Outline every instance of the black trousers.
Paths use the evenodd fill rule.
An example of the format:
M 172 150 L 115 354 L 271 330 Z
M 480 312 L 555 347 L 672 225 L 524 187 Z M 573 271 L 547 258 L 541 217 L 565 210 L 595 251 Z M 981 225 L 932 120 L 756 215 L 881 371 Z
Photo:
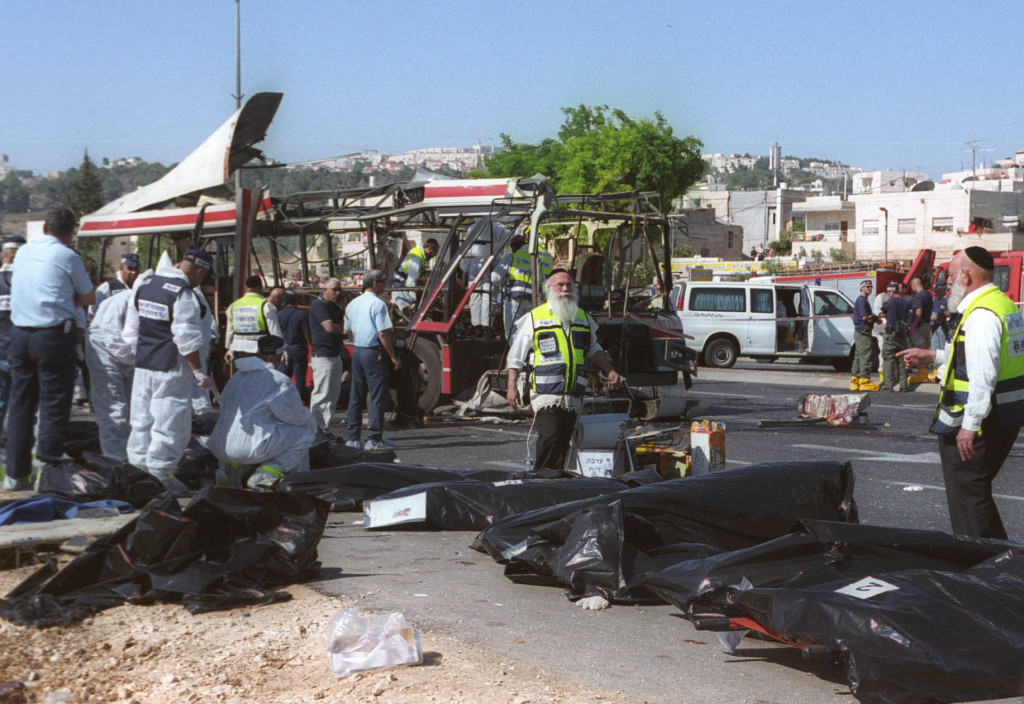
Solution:
M 8 414 L 7 475 L 16 478 L 27 478 L 31 475 L 33 446 L 37 444 L 34 432 L 37 408 L 39 413 L 37 454 L 40 460 L 51 461 L 58 459 L 63 455 L 63 439 L 70 417 L 76 368 L 73 331 L 64 332 L 62 325 L 54 328 L 38 329 L 13 327 L 11 334 L 10 366 L 11 370 L 11 391 Z
M 1017 438 L 1020 427 L 1000 427 L 997 421 L 990 416 L 982 422 L 981 432 L 975 436 L 973 457 L 965 461 L 960 458 L 955 435 L 939 436 L 939 449 L 946 490 L 947 501 L 953 533 L 974 537 L 1006 539 L 1007 535 L 992 495 L 992 482 L 997 475 Z
M 576 423 L 577 415 L 575 411 L 555 406 L 548 406 L 536 412 L 533 426 L 537 436 L 534 467 L 538 469 L 564 469 L 569 446 Z

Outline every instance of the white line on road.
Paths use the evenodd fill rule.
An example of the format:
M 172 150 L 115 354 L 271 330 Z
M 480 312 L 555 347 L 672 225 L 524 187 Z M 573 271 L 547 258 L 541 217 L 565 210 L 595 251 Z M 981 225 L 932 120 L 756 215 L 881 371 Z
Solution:
M 767 398 L 766 396 L 745 394 L 729 393 L 698 391 L 693 391 L 689 393 L 692 396 L 717 396 L 734 397 L 739 399 L 750 398 Z
M 884 480 L 870 480 L 878 483 L 899 486 L 918 486 L 925 489 L 941 491 L 945 492 L 945 487 L 934 485 L 920 484 L 912 482 L 908 482 Z M 1024 501 L 1024 496 L 1009 495 L 1001 494 L 992 494 L 996 498 L 1019 501 Z
M 483 461 L 482 464 L 514 468 L 519 469 L 525 469 L 525 465 L 524 462 L 517 462 L 497 460 Z
M 791 447 L 816 450 L 823 450 L 838 453 L 858 453 L 869 456 L 856 457 L 858 461 L 881 461 L 897 463 L 940 464 L 940 458 L 938 452 L 928 452 L 916 454 L 904 454 L 880 452 L 869 450 L 807 444 L 796 444 Z
M 883 408 L 900 410 L 911 409 L 925 409 L 933 411 L 935 408 L 935 404 L 925 405 L 888 405 L 871 403 L 868 408 Z

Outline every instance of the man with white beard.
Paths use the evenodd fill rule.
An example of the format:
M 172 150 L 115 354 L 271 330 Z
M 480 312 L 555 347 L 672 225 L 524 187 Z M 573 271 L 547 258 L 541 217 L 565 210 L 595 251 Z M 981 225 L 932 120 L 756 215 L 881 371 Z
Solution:
M 554 269 L 544 286 L 547 302 L 521 317 L 516 325 L 508 357 L 507 401 L 513 408 L 519 405 L 521 400 L 517 383 L 521 372 L 531 359 L 533 371 L 531 378 L 531 405 L 535 415 L 534 425 L 537 435 L 534 468 L 562 469 L 581 404 L 581 399 L 588 385 L 588 362 L 601 371 L 609 386 L 617 386 L 620 376 L 597 341 L 597 325 L 578 305 L 578 297 L 572 277 L 565 269 Z
M 994 263 L 991 254 L 981 247 L 972 246 L 957 254 L 950 265 L 949 311 L 962 313 L 962 319 L 944 350 L 912 348 L 899 353 L 908 368 L 935 362 L 946 365 L 939 370 L 942 387 L 939 405 L 930 430 L 939 436 L 939 448 L 953 533 L 975 537 L 1007 539 L 1007 535 L 992 495 L 992 483 L 1015 442 L 1024 419 L 1024 319 L 1015 304 L 993 284 Z

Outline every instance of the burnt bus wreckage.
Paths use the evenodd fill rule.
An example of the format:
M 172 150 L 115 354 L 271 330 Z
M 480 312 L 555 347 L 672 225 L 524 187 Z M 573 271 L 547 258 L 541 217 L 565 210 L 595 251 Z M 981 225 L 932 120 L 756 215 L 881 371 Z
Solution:
M 543 302 L 539 253 L 549 250 L 542 237 L 554 245 L 553 262 L 573 272 L 581 290 L 581 304 L 599 324 L 599 341 L 632 387 L 651 387 L 650 396 L 657 398 L 657 387 L 677 384 L 681 373 L 687 388 L 696 372 L 695 354 L 687 348 L 680 324 L 667 297 L 671 291 L 669 225 L 653 192 L 594 195 L 557 195 L 543 177 L 453 180 L 436 178 L 381 186 L 268 197 L 245 190 L 232 201 L 222 200 L 230 174 L 258 153 L 251 145 L 261 140 L 280 100 L 280 94 L 256 94 L 202 146 L 164 178 L 83 218 L 80 237 L 103 237 L 100 259 L 116 259 L 115 236 L 134 235 L 144 263 L 155 267 L 156 255 L 170 244 L 179 255 L 187 246 L 201 246 L 216 254 L 214 284 L 203 288 L 219 313 L 241 293 L 241 282 L 250 274 L 259 274 L 267 285 L 297 289 L 309 297 L 318 296 L 322 280 L 336 277 L 350 284 L 349 298 L 360 293 L 361 274 L 379 268 L 391 277 L 415 239 L 435 238 L 441 245 L 408 316 L 394 310 L 393 319 L 399 341 L 418 361 L 419 410 L 429 412 L 443 400 L 475 388 L 488 371 L 499 385 L 508 345 L 497 309 L 503 286 L 488 286 L 513 234 L 525 234 L 531 262 L 534 306 Z M 491 297 L 491 324 L 482 331 L 469 326 L 470 300 L 483 292 Z M 220 165 L 219 181 L 209 173 L 196 177 L 178 170 L 204 168 L 213 173 L 212 163 Z M 151 188 L 150 198 L 136 195 Z

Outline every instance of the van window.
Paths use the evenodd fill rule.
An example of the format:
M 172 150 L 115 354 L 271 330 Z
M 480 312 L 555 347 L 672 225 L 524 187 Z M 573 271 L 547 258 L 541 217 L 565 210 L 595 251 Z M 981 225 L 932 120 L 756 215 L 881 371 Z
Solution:
M 849 303 L 835 292 L 819 291 L 814 293 L 815 299 L 815 315 L 844 315 L 848 314 L 852 315 L 853 309 Z
M 751 311 L 755 313 L 775 313 L 775 309 L 773 305 L 773 297 L 771 289 L 751 289 Z
M 693 287 L 690 302 L 690 310 L 696 312 L 744 312 L 746 308 L 745 301 L 745 289 L 739 288 Z

